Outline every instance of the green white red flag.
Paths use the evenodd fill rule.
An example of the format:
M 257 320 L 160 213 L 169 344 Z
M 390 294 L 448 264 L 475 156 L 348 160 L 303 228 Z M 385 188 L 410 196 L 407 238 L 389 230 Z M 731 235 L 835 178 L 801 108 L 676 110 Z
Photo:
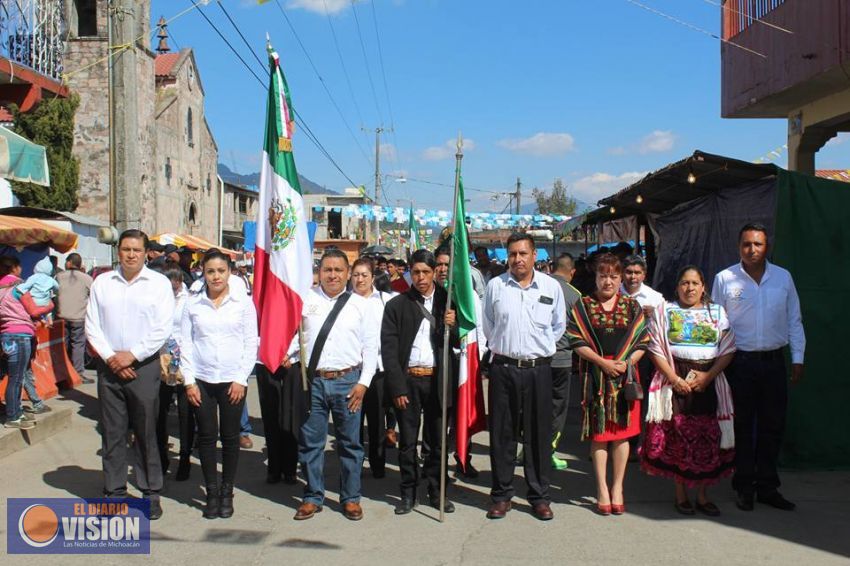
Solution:
M 460 339 L 460 356 L 456 410 L 456 450 L 460 464 L 465 468 L 468 455 L 468 441 L 471 436 L 486 429 L 486 417 L 480 371 L 480 361 L 478 320 L 480 316 L 479 300 L 474 290 L 469 259 L 470 250 L 465 222 L 465 207 L 462 177 L 459 181 L 458 198 L 455 209 L 452 243 L 454 254 L 452 300 L 455 308 Z
M 292 137 L 294 130 L 294 115 L 288 86 L 281 68 L 278 54 L 269 46 L 270 83 L 268 94 L 264 146 L 261 165 L 259 201 L 258 205 L 253 297 L 259 317 L 259 360 L 273 373 L 283 362 L 301 319 L 303 300 L 312 283 L 312 258 L 300 185 L 292 151 Z
M 420 248 L 418 228 L 412 204 L 411 205 L 409 210 L 408 227 L 408 240 L 410 253 L 412 253 Z

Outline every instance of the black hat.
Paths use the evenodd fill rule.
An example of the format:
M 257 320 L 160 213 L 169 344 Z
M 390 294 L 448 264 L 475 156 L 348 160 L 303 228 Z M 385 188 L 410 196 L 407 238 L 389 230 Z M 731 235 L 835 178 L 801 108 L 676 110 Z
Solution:
M 163 246 L 163 250 L 162 250 L 165 255 L 168 255 L 174 252 L 178 252 L 178 247 L 176 245 L 172 244 L 165 244 L 167 245 Z
M 161 252 L 164 250 L 164 246 L 161 244 L 155 241 L 150 241 L 149 244 L 148 249 L 151 251 Z

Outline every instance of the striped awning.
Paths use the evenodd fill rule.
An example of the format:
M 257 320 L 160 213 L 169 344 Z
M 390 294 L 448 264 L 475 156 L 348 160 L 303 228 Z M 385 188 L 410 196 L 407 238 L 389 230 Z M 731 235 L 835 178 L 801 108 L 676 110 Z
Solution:
M 66 253 L 77 247 L 78 235 L 72 232 L 58 228 L 36 219 L 20 217 L 0 215 L 0 245 L 5 245 L 20 248 L 31 245 L 40 244 L 46 244 L 62 253 Z
M 218 249 L 222 252 L 235 257 L 239 252 L 225 248 L 221 246 L 212 243 L 196 236 L 184 234 L 168 233 L 162 233 L 152 237 L 151 239 L 161 244 L 172 244 L 179 247 L 185 247 L 197 251 L 205 251 L 212 248 Z

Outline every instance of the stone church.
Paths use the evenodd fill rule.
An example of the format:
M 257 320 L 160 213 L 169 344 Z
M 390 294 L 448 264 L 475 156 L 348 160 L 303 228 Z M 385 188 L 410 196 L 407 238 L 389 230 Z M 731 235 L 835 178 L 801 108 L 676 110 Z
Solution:
M 65 45 L 64 66 L 68 74 L 68 86 L 81 98 L 76 117 L 74 152 L 80 158 L 80 183 L 78 213 L 111 222 L 119 228 L 139 227 L 151 235 L 164 232 L 192 234 L 218 244 L 221 190 L 217 177 L 218 149 L 205 116 L 203 87 L 192 49 L 170 50 L 164 19 L 158 29 L 156 51 L 151 49 L 150 0 L 134 0 L 136 37 L 143 36 L 135 45 L 135 131 L 117 131 L 116 136 L 126 136 L 114 144 L 116 151 L 134 152 L 136 167 L 125 183 L 116 183 L 126 194 L 110 194 L 110 129 L 109 68 L 105 58 L 108 52 L 108 0 L 64 0 L 68 36 Z

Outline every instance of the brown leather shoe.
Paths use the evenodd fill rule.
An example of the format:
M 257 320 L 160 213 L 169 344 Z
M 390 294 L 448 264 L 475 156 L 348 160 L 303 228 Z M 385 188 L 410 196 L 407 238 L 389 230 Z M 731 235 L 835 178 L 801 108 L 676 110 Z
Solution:
M 299 507 L 294 517 L 294 520 L 306 520 L 311 518 L 317 513 L 322 512 L 322 507 L 308 502 L 303 502 Z
M 547 521 L 553 519 L 553 513 L 548 502 L 541 502 L 533 505 L 533 515 L 538 519 L 543 521 Z
M 250 437 L 248 436 L 241 436 L 240 434 L 239 444 L 242 449 L 249 449 L 253 448 L 253 443 Z
M 492 519 L 499 519 L 504 518 L 507 512 L 511 510 L 511 501 L 499 501 L 493 503 L 487 513 L 487 518 Z
M 349 502 L 344 505 L 343 515 L 348 519 L 353 521 L 357 521 L 363 519 L 363 512 L 361 507 L 358 502 Z

